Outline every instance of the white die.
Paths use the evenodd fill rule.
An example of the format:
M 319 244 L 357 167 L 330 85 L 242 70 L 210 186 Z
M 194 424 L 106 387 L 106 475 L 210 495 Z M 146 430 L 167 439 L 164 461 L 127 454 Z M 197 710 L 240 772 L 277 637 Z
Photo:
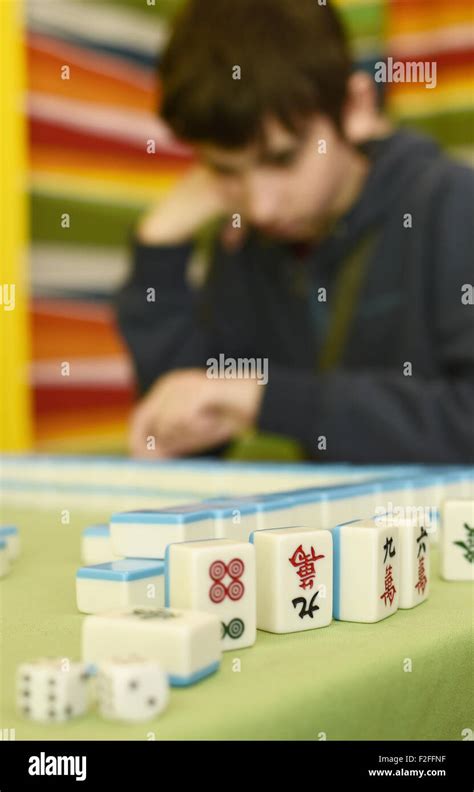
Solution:
M 40 658 L 40 659 L 20 665 L 17 672 L 17 704 L 19 712 L 26 717 L 33 720 L 43 722 L 62 722 L 83 714 L 88 709 L 88 682 L 89 676 L 85 665 L 78 662 L 71 662 L 65 658 Z
M 160 665 L 155 662 L 132 656 L 128 658 L 115 658 L 100 663 L 98 672 L 97 685 L 98 704 L 100 713 L 105 719 L 115 719 L 133 722 L 145 721 L 155 717 L 164 711 L 168 703 L 169 697 L 169 689 L 167 676 Z
M 474 581 L 474 499 L 469 499 L 446 500 L 442 508 L 441 539 L 441 575 L 445 580 L 454 581 Z
M 332 620 L 332 591 L 333 587 L 332 538 L 330 531 L 299 527 L 259 530 L 250 536 L 256 550 L 257 590 L 257 628 L 271 632 L 284 633 L 303 631 L 329 625 Z

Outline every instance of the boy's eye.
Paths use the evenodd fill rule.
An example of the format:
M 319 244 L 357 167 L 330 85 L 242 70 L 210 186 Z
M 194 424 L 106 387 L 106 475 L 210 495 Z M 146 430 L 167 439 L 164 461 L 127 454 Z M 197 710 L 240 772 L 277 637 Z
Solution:
M 288 167 L 292 165 L 296 161 L 298 150 L 294 150 L 282 152 L 278 154 L 270 155 L 266 158 L 266 164 L 277 167 Z
M 237 171 L 231 167 L 216 163 L 212 163 L 208 165 L 212 171 L 217 175 L 229 177 L 235 176 L 237 175 Z

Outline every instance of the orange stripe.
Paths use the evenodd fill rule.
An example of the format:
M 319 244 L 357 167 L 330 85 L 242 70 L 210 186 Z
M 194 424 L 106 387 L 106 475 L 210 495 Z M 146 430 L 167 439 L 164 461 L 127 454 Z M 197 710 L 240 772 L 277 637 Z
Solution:
M 105 175 L 109 172 L 114 176 L 133 178 L 134 175 L 140 174 L 152 177 L 160 176 L 173 178 L 185 173 L 189 166 L 187 162 L 180 162 L 166 163 L 159 159 L 150 157 L 148 162 L 143 156 L 136 157 L 123 155 L 118 159 L 115 153 L 104 153 L 82 150 L 73 150 L 44 146 L 40 144 L 34 144 L 30 151 L 30 167 L 34 170 L 56 172 L 82 173 L 86 171 L 96 171 Z
M 141 87 L 128 85 L 118 78 L 105 74 L 96 72 L 75 64 L 70 66 L 70 80 L 61 80 L 61 69 L 64 65 L 64 60 L 53 54 L 35 49 L 31 44 L 28 48 L 28 62 L 29 90 L 72 99 L 94 102 L 102 106 L 119 106 L 154 113 L 158 104 L 156 90 L 145 84 Z
M 129 411 L 122 407 L 115 410 L 111 409 L 97 411 L 89 409 L 85 412 L 57 414 L 51 417 L 42 416 L 42 420 L 36 429 L 36 441 L 40 443 L 57 442 L 64 440 L 66 445 L 83 441 L 83 446 L 92 449 L 103 446 L 108 438 L 117 441 L 121 439 L 126 440 L 126 429 Z
M 450 3 L 448 6 L 444 0 L 439 6 L 431 2 L 422 8 L 413 8 L 409 6 L 403 7 L 392 4 L 387 21 L 387 30 L 388 36 L 400 35 L 410 33 L 435 31 L 448 26 L 456 26 L 472 23 L 472 12 L 467 5 L 460 6 Z
M 99 330 L 93 322 L 70 322 L 66 319 L 50 315 L 42 318 L 34 314 L 31 318 L 33 346 L 33 359 L 42 360 L 63 358 L 67 360 L 80 357 L 84 358 L 108 356 L 116 356 L 121 359 L 127 354 L 124 345 L 116 327 L 112 322 L 108 325 L 101 325 Z

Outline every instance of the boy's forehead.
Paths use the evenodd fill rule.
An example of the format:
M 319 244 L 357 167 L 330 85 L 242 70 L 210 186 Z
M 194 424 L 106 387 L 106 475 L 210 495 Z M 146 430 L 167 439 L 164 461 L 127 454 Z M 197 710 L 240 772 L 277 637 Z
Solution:
M 256 140 L 241 148 L 230 149 L 211 142 L 198 145 L 198 151 L 202 158 L 214 163 L 225 162 L 243 166 L 267 153 L 276 153 L 292 147 L 299 143 L 303 137 L 303 131 L 293 132 L 285 127 L 274 118 L 266 118 L 262 125 L 263 133 L 263 141 Z

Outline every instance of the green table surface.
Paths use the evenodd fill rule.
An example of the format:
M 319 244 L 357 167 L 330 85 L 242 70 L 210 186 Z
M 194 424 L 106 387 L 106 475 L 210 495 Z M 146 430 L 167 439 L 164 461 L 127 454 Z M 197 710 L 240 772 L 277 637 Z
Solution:
M 25 720 L 16 714 L 14 684 L 16 665 L 39 656 L 79 658 L 82 617 L 75 607 L 75 572 L 80 563 L 80 532 L 88 524 L 107 519 L 108 514 L 97 512 L 72 514 L 70 525 L 61 525 L 60 508 L 50 510 L 10 507 L 2 509 L 2 522 L 14 522 L 21 530 L 22 553 L 7 577 L 0 581 L 1 635 L 1 691 L 0 728 L 15 729 L 15 739 L 162 740 L 174 739 L 437 740 L 462 740 L 473 726 L 473 645 L 472 641 L 473 591 L 472 583 L 446 583 L 438 577 L 438 548 L 433 549 L 431 594 L 429 600 L 413 610 L 404 610 L 377 624 L 334 622 L 328 627 L 289 635 L 274 635 L 259 631 L 255 647 L 224 654 L 219 672 L 188 689 L 172 689 L 169 707 L 161 717 L 139 726 L 103 721 L 95 711 L 66 724 L 42 725 Z M 240 659 L 240 672 L 234 669 Z

